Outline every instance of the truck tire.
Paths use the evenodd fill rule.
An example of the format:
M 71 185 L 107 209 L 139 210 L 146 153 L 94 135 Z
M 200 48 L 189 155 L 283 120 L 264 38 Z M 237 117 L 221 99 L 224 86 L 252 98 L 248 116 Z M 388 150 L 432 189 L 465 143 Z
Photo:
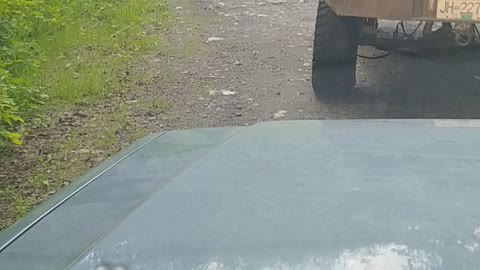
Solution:
M 354 89 L 356 81 L 355 71 L 356 67 L 357 51 L 359 39 L 359 31 L 361 23 L 361 18 L 337 16 L 335 13 L 324 0 L 320 0 L 318 7 L 315 30 L 314 41 L 312 67 L 312 84 L 314 92 L 318 96 L 344 96 L 350 93 Z

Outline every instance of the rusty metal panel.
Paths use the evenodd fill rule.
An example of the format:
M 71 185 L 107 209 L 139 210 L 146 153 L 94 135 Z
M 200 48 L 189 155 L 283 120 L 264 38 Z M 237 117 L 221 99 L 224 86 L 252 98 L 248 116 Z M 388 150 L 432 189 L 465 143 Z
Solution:
M 437 1 L 433 0 L 414 0 L 413 17 L 414 18 L 429 18 L 431 19 L 436 17 L 436 11 Z
M 348 16 L 367 17 L 383 19 L 400 20 L 413 20 L 421 18 L 426 19 L 435 19 L 436 0 L 355 0 L 326 0 L 328 4 L 332 7 L 337 14 L 344 16 Z

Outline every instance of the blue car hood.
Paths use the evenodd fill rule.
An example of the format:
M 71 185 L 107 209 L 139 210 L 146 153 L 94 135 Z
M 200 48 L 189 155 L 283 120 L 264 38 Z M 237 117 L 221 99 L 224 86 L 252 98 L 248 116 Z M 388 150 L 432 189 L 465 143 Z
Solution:
M 479 121 L 433 120 L 344 120 L 340 121 L 300 121 L 270 122 L 244 127 L 174 131 L 150 136 L 122 152 L 34 210 L 0 236 L 0 269 L 170 269 L 199 269 L 212 270 L 235 269 L 333 269 L 480 269 L 480 125 Z

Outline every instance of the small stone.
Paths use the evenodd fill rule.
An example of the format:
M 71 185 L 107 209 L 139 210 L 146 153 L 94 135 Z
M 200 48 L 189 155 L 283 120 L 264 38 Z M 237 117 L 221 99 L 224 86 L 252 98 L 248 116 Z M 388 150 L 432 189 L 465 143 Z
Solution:
M 242 113 L 238 112 L 234 114 L 236 115 L 234 116 L 238 117 L 242 116 Z
M 268 0 L 269 3 L 276 5 L 286 3 L 286 0 Z
M 217 37 L 209 37 L 207 40 L 207 42 L 214 42 L 223 41 L 224 39 L 225 38 Z
M 237 95 L 235 94 L 238 92 L 228 90 L 221 90 L 222 95 L 227 96 Z
M 77 154 L 83 154 L 90 153 L 90 150 L 86 149 L 81 149 L 77 150 L 73 150 L 70 152 Z
M 213 96 L 217 94 L 218 93 L 220 92 L 217 90 L 210 90 L 209 93 L 210 96 Z
M 278 112 L 274 113 L 273 118 L 276 119 L 281 118 L 286 116 L 284 115 L 288 112 L 285 110 L 279 110 Z

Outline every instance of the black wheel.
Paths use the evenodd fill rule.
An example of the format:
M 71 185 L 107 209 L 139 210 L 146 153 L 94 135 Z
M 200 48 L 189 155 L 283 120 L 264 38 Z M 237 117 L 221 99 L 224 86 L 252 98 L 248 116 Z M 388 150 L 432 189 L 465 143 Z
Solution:
M 313 89 L 317 96 L 322 96 L 326 95 L 333 96 L 342 96 L 348 94 L 354 88 L 356 81 L 355 71 L 356 67 L 357 51 L 359 39 L 359 31 L 361 22 L 360 18 L 337 16 L 324 0 L 320 0 L 317 13 L 313 53 L 312 70 L 312 83 Z

